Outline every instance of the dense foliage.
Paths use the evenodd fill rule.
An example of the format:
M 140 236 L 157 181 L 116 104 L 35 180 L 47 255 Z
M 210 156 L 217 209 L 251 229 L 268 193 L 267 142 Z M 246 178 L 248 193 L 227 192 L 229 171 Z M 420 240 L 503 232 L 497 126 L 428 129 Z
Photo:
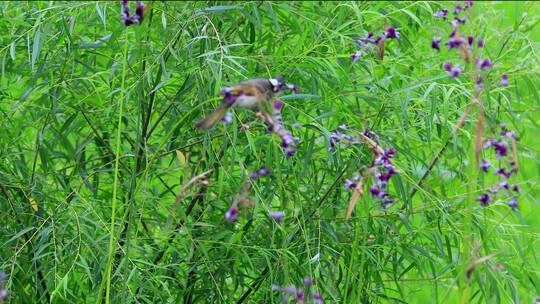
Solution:
M 540 294 L 539 245 L 540 123 L 539 70 L 540 5 L 533 2 L 478 2 L 463 12 L 468 18 L 458 29 L 475 41 L 448 41 L 456 2 L 147 2 L 145 7 L 130 0 L 128 15 L 120 2 L 1 2 L 0 42 L 0 209 L 2 213 L 0 260 L 0 302 L 19 303 L 51 302 L 56 303 L 280 303 L 283 296 L 299 300 L 301 287 L 306 301 L 333 303 L 531 303 Z M 226 121 L 205 132 L 194 125 L 221 104 L 223 88 L 253 77 L 270 78 L 280 75 L 299 92 L 285 91 L 279 104 L 268 104 L 266 110 L 279 118 L 271 123 L 249 109 L 232 109 Z M 462 58 L 467 44 L 483 61 L 468 68 Z M 516 185 L 515 201 L 504 193 L 490 194 L 493 185 L 511 192 Z M 519 171 L 493 171 L 507 163 Z M 378 34 L 387 39 L 372 42 Z M 501 184 L 507 174 L 511 184 Z

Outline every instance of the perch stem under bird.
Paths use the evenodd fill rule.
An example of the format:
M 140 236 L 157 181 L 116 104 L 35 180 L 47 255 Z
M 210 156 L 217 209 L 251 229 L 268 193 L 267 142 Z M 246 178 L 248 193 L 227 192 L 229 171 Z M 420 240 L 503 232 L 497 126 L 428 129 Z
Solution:
M 280 94 L 283 90 L 288 88 L 293 90 L 296 94 L 298 90 L 296 86 L 289 84 L 283 83 L 283 76 L 278 76 L 274 79 L 269 79 L 257 78 L 244 81 L 237 85 L 232 87 L 226 87 L 221 89 L 220 94 L 224 97 L 222 102 L 219 107 L 201 121 L 196 124 L 196 127 L 200 129 L 207 130 L 211 129 L 216 123 L 223 119 L 229 108 L 234 107 L 253 109 L 257 108 L 261 110 L 263 102 L 270 100 Z

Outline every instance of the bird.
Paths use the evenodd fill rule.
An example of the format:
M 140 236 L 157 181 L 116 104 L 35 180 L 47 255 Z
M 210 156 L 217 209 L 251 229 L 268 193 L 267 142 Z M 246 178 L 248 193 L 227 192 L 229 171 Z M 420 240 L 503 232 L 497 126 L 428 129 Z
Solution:
M 279 75 L 272 79 L 256 78 L 243 81 L 236 85 L 231 87 L 226 87 L 221 89 L 220 94 L 224 96 L 223 100 L 219 107 L 201 121 L 196 124 L 196 128 L 204 130 L 209 130 L 219 121 L 225 116 L 229 108 L 233 107 L 253 109 L 261 109 L 264 102 L 272 99 L 280 94 L 283 89 L 290 88 L 296 92 L 297 88 L 292 85 L 283 83 L 283 76 Z

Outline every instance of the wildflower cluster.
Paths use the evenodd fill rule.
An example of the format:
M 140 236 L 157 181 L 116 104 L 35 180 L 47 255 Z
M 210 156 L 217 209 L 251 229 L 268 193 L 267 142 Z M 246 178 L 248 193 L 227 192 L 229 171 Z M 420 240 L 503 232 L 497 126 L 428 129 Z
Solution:
M 307 277 L 303 279 L 303 287 L 297 287 L 294 285 L 290 285 L 282 287 L 273 284 L 271 287 L 272 290 L 281 292 L 282 300 L 283 303 L 309 303 L 322 304 L 323 300 L 322 296 L 315 288 L 314 290 L 315 281 L 313 278 Z
M 501 163 L 506 160 L 507 168 L 504 164 L 498 168 L 493 170 L 493 173 L 498 176 L 500 181 L 489 190 L 478 197 L 480 204 L 485 207 L 489 205 L 493 201 L 493 197 L 500 191 L 504 191 L 511 197 L 508 201 L 508 206 L 515 210 L 518 205 L 517 195 L 520 191 L 518 185 L 509 183 L 509 179 L 517 170 L 516 159 L 509 157 L 508 153 L 510 149 L 508 141 L 514 143 L 519 140 L 518 136 L 514 132 L 509 130 L 502 124 L 499 139 L 487 139 L 484 144 L 484 149 L 493 149 L 496 159 Z M 480 164 L 481 172 L 488 173 L 493 165 L 489 161 L 484 159 Z
M 0 288 L 0 304 L 4 302 L 4 300 L 8 295 L 8 291 L 4 288 Z M 0 286 L 3 286 L 5 282 L 8 278 L 8 276 L 6 273 L 2 272 L 0 272 Z
M 251 182 L 248 180 L 246 180 L 239 194 L 235 198 L 232 203 L 229 209 L 225 214 L 226 220 L 231 223 L 236 221 L 238 217 L 239 211 L 239 205 L 245 208 L 250 208 L 254 206 L 254 201 L 250 197 Z M 271 175 L 271 170 L 267 168 L 262 168 L 251 173 L 250 178 L 253 182 L 259 179 L 259 177 Z
M 123 0 L 122 3 L 122 12 L 120 16 L 121 20 L 123 20 L 124 24 L 126 27 L 134 24 L 139 24 L 143 22 L 144 11 L 146 7 L 146 5 L 141 1 L 136 1 L 136 10 L 134 15 L 130 15 L 129 10 L 128 0 Z
M 375 37 L 373 32 L 369 32 L 365 37 L 357 39 L 356 42 L 363 49 L 357 51 L 350 56 L 351 61 L 357 61 L 363 54 L 363 52 L 368 51 L 374 47 L 378 46 L 380 47 L 383 42 L 388 39 L 397 39 L 400 37 L 400 33 L 393 27 L 388 27 L 382 34 Z
M 434 17 L 443 19 L 449 22 L 451 26 L 451 30 L 448 41 L 444 43 L 447 47 L 448 51 L 455 49 L 461 51 L 462 58 L 467 62 L 474 62 L 478 73 L 492 69 L 493 65 L 490 59 L 475 58 L 473 52 L 473 48 L 482 49 L 484 46 L 484 41 L 482 37 L 475 37 L 472 35 L 461 35 L 459 31 L 459 26 L 465 24 L 467 19 L 466 13 L 473 5 L 473 1 L 465 1 L 463 7 L 460 3 L 456 5 L 453 11 L 454 19 L 450 21 L 448 9 L 441 9 L 433 14 Z M 449 78 L 456 78 L 460 76 L 463 71 L 463 67 L 457 64 L 447 62 L 443 64 L 443 69 L 448 72 Z M 478 92 L 483 88 L 484 78 L 480 73 L 475 78 L 475 88 Z M 440 44 L 443 39 L 438 36 L 432 38 L 431 47 L 440 52 L 441 50 Z M 504 86 L 508 85 L 508 76 L 505 74 L 501 76 L 500 86 Z
M 344 125 L 340 125 L 337 129 L 332 131 L 330 137 L 329 148 L 333 149 L 338 142 L 345 141 L 347 146 L 367 142 L 374 155 L 372 161 L 371 167 L 366 172 L 367 175 L 372 173 L 373 179 L 373 184 L 369 189 L 372 197 L 380 201 L 383 208 L 387 208 L 391 204 L 396 201 L 388 196 L 390 196 L 387 190 L 388 183 L 391 177 L 398 173 L 392 163 L 392 159 L 396 154 L 395 149 L 384 149 L 378 145 L 379 137 L 375 132 L 368 130 L 363 132 L 358 136 L 353 136 L 345 133 L 348 128 Z M 356 172 L 352 179 L 346 179 L 344 183 L 345 190 L 353 190 L 357 188 L 358 184 L 362 185 L 362 177 Z

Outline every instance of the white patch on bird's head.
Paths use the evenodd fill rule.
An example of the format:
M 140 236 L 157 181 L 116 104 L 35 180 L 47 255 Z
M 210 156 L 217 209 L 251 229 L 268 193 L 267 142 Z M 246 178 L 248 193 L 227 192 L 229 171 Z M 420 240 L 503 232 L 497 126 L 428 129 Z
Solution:
M 271 84 L 273 88 L 272 89 L 273 92 L 277 92 L 281 89 L 282 85 L 282 84 L 279 80 L 275 79 L 269 79 L 269 81 Z

